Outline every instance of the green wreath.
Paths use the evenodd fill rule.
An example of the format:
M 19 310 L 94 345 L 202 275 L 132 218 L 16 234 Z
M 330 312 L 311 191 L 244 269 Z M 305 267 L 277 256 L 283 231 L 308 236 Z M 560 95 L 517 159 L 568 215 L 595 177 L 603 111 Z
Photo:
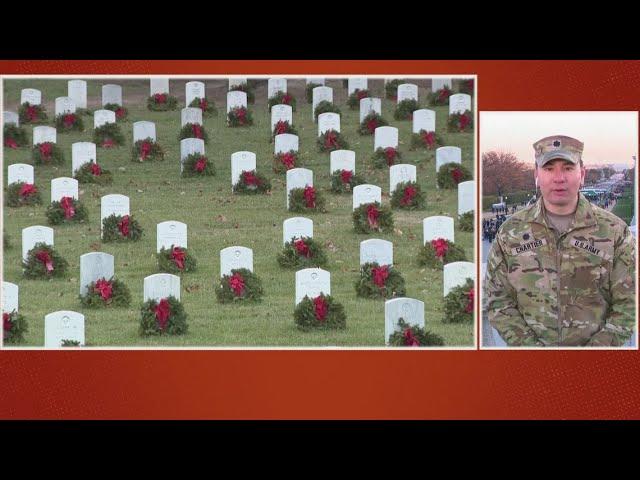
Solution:
M 45 142 L 34 145 L 32 149 L 32 158 L 35 165 L 61 165 L 65 163 L 65 159 L 63 151 L 56 143 L 50 142 Z
M 103 110 L 109 110 L 114 112 L 116 117 L 116 122 L 120 120 L 123 121 L 127 121 L 128 117 L 128 109 L 120 105 L 114 103 L 110 103 L 103 106 Z
M 317 144 L 319 152 L 327 152 L 344 149 L 349 149 L 349 144 L 340 132 L 331 129 L 326 131 L 319 136 L 317 140 Z
M 458 92 L 470 95 L 474 95 L 474 79 L 462 79 L 460 80 L 459 81 L 458 88 Z
M 386 98 L 392 100 L 397 101 L 397 89 L 399 85 L 406 83 L 406 79 L 395 79 L 390 81 L 385 84 L 385 94 Z
M 400 347 L 423 346 L 441 346 L 445 345 L 444 339 L 439 335 L 429 331 L 425 331 L 422 327 L 409 325 L 405 322 L 403 318 L 399 318 L 398 321 L 399 330 L 394 331 L 390 336 L 388 342 L 389 346 Z
M 401 182 L 396 187 L 392 194 L 390 203 L 391 203 L 392 208 L 397 208 L 411 210 L 425 209 L 426 201 L 425 196 L 417 182 Z
M 292 268 L 299 269 L 321 267 L 327 266 L 327 257 L 321 244 L 310 237 L 300 237 L 285 243 L 283 249 L 278 255 L 277 260 L 280 266 L 284 268 Z
M 428 150 L 434 150 L 444 145 L 444 141 L 441 136 L 434 132 L 428 132 L 422 128 L 419 133 L 413 133 L 411 137 L 411 145 L 410 149 L 413 150 L 423 149 Z
M 308 331 L 316 329 L 342 329 L 346 328 L 346 316 L 343 305 L 336 301 L 332 296 L 321 293 L 318 297 L 311 299 L 306 295 L 296 307 L 294 311 L 294 320 L 299 329 L 304 331 Z
M 245 127 L 253 125 L 253 119 L 251 111 L 244 107 L 234 107 L 228 112 L 227 117 L 227 125 L 232 128 L 239 127 Z
M 458 216 L 458 226 L 459 230 L 467 232 L 474 232 L 474 222 L 475 212 L 472 210 Z
M 196 271 L 197 267 L 197 260 L 187 248 L 177 247 L 172 244 L 168 249 L 163 248 L 156 254 L 159 271 L 174 274 L 190 273 Z
M 360 277 L 355 284 L 356 293 L 358 297 L 367 298 L 382 298 L 386 299 L 405 296 L 406 292 L 405 281 L 401 273 L 391 265 L 380 266 L 377 262 L 369 262 L 362 265 L 360 269 Z
M 93 143 L 103 148 L 109 148 L 123 145 L 125 142 L 125 138 L 118 124 L 116 123 L 107 123 L 94 129 L 93 138 Z
M 261 301 L 264 294 L 261 280 L 252 272 L 245 268 L 239 269 L 232 269 L 231 273 L 222 277 L 216 289 L 216 296 L 219 303 L 232 303 L 245 301 L 250 302 L 257 302 Z
M 288 121 L 277 121 L 273 128 L 272 135 L 271 139 L 274 140 L 276 135 L 283 134 L 289 134 L 298 135 L 297 130 L 291 125 L 290 125 Z
M 16 344 L 24 341 L 24 335 L 28 330 L 28 323 L 24 317 L 14 309 L 12 312 L 3 312 L 3 339 L 5 344 Z
M 128 215 L 124 216 L 113 214 L 103 219 L 102 241 L 106 243 L 110 242 L 133 241 L 137 241 L 143 236 L 143 230 L 137 221 L 132 216 Z M 129 221 L 127 234 L 121 233 L 119 225 L 124 219 L 127 216 Z
M 129 290 L 125 283 L 113 277 L 108 280 L 103 277 L 89 284 L 87 288 L 87 293 L 79 296 L 80 303 L 83 307 L 90 308 L 129 307 L 131 300 L 131 295 Z
M 402 155 L 400 151 L 396 148 L 392 147 L 388 147 L 384 148 L 380 147 L 377 148 L 372 156 L 372 160 L 374 168 L 379 169 L 392 166 L 397 163 L 397 160 L 401 159 Z
M 32 105 L 28 102 L 24 102 L 26 103 L 21 104 L 18 111 L 19 119 L 19 124 L 36 124 L 45 123 L 48 119 L 45 106 L 41 104 L 39 105 Z
M 46 216 L 50 225 L 55 225 L 77 223 L 85 223 L 88 219 L 88 211 L 86 207 L 82 202 L 71 197 L 66 197 L 71 199 L 70 206 L 74 215 L 67 218 L 67 216 L 62 204 L 62 200 L 58 201 L 54 201 L 47 207 Z
M 149 138 L 139 140 L 134 143 L 131 152 L 132 153 L 131 160 L 135 162 L 156 161 L 160 161 L 164 160 L 164 151 L 160 144 L 153 140 L 149 136 Z
M 56 251 L 50 246 L 42 242 L 38 242 L 34 246 L 27 254 L 27 259 L 22 261 L 23 273 L 26 278 L 33 279 L 40 279 L 59 278 L 65 276 L 68 266 L 68 262 Z
M 359 108 L 361 99 L 371 97 L 370 91 L 367 89 L 357 89 L 350 94 L 348 98 L 347 103 L 350 109 L 354 110 Z
M 446 86 L 440 89 L 435 92 L 431 92 L 428 96 L 430 106 L 444 106 L 449 104 L 449 97 L 454 93 L 451 89 Z
M 435 239 L 425 243 L 418 253 L 418 261 L 419 265 L 434 269 L 442 270 L 444 265 L 450 263 L 460 261 L 466 261 L 466 256 L 463 248 L 448 240 L 444 239 Z M 445 242 L 446 246 L 441 243 Z M 436 255 L 440 252 L 440 256 Z
M 316 105 L 314 112 L 314 119 L 317 121 L 318 116 L 323 113 L 335 113 L 340 114 L 341 112 L 339 108 L 334 103 L 324 100 Z
M 291 150 L 288 152 L 281 152 L 274 155 L 273 160 L 273 169 L 274 173 L 284 173 L 290 169 L 300 167 L 298 152 Z
M 413 99 L 405 99 L 398 103 L 395 110 L 394 115 L 395 120 L 410 120 L 413 116 L 413 112 L 421 108 L 417 100 Z
M 461 113 L 457 112 L 449 115 L 447 123 L 448 131 L 452 133 L 467 133 L 472 131 L 473 127 L 473 116 L 470 110 L 466 110 L 465 112 Z
M 474 315 L 474 297 L 475 293 L 473 280 L 467 277 L 465 284 L 460 286 L 454 287 L 446 296 L 444 302 L 444 308 L 445 316 L 443 320 L 444 323 L 473 323 Z
M 289 211 L 293 212 L 304 213 L 317 212 L 326 213 L 325 206 L 325 199 L 321 192 L 313 187 L 308 186 L 304 188 L 295 188 L 289 191 Z M 305 192 L 310 199 L 309 202 L 305 196 Z
M 55 119 L 55 125 L 58 133 L 64 133 L 72 131 L 84 132 L 84 123 L 81 116 L 76 113 L 62 113 L 64 114 L 57 115 Z
M 149 96 L 147 100 L 147 106 L 148 110 L 153 111 L 171 111 L 176 109 L 178 103 L 177 98 L 167 93 L 160 93 Z
M 375 129 L 382 126 L 387 126 L 388 122 L 379 114 L 377 112 L 373 111 L 366 116 L 360 124 L 358 131 L 360 135 L 375 135 Z
M 351 193 L 356 186 L 367 183 L 361 176 L 360 176 L 349 170 L 336 170 L 331 175 L 331 191 L 335 193 Z
M 151 299 L 144 303 L 141 308 L 141 315 L 139 332 L 141 336 L 162 335 L 181 335 L 187 333 L 188 329 L 187 319 L 187 315 L 181 302 L 175 296 L 170 296 L 165 299 L 158 301 Z M 164 318 L 155 312 L 159 309 L 161 311 L 169 312 L 168 318 Z M 162 307 L 168 305 L 168 309 Z
M 110 171 L 104 169 L 94 161 L 92 160 L 89 162 L 84 164 L 76 170 L 74 177 L 79 183 L 91 183 L 99 185 L 110 185 L 113 181 L 113 177 Z
M 210 176 L 216 175 L 216 171 L 213 162 L 209 161 L 208 158 L 201 154 L 197 153 L 193 153 L 186 157 L 183 162 L 183 167 L 181 175 L 183 177 Z
M 23 127 L 16 126 L 14 123 L 4 124 L 3 131 L 3 143 L 5 148 L 17 148 L 24 147 L 28 145 L 28 141 L 26 131 Z
M 213 116 L 218 116 L 218 111 L 214 103 L 210 101 L 205 97 L 204 98 L 196 97 L 189 105 L 189 107 L 194 108 L 200 108 L 202 112 L 203 118 L 209 118 Z
M 437 183 L 439 188 L 448 189 L 457 188 L 459 183 L 470 180 L 473 178 L 468 169 L 460 163 L 452 162 L 441 165 L 437 175 Z
M 377 232 L 385 233 L 389 233 L 393 232 L 394 224 L 393 215 L 389 207 L 381 206 L 378 201 L 373 203 L 366 203 L 361 205 L 354 210 L 352 215 L 355 232 L 365 234 Z
M 207 131 L 203 125 L 191 123 L 186 123 L 181 129 L 178 136 L 178 142 L 184 139 L 191 138 L 202 139 L 207 145 L 209 137 Z
M 242 172 L 238 181 L 233 187 L 233 192 L 239 194 L 263 194 L 269 192 L 271 189 L 271 182 L 264 176 L 258 173 L 254 170 L 250 171 L 244 171 Z
M 6 188 L 6 201 L 8 206 L 10 207 L 33 206 L 42 204 L 42 201 L 40 193 L 34 185 L 23 182 L 15 182 L 10 184 Z
M 268 110 L 271 111 L 271 109 L 274 105 L 278 105 L 282 104 L 291 106 L 294 113 L 296 110 L 296 106 L 297 102 L 295 98 L 290 94 L 278 90 L 274 96 L 268 99 Z

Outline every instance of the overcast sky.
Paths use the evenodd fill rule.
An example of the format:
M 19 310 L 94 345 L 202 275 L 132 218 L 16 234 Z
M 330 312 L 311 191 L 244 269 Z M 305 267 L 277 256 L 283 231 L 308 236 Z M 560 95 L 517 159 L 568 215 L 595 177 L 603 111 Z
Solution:
M 584 142 L 583 160 L 585 164 L 622 163 L 633 166 L 632 156 L 638 156 L 638 112 L 587 112 L 480 112 L 480 153 L 495 150 L 514 153 L 520 161 L 530 162 L 533 166 L 534 156 L 533 144 L 540 139 L 552 135 L 566 135 Z

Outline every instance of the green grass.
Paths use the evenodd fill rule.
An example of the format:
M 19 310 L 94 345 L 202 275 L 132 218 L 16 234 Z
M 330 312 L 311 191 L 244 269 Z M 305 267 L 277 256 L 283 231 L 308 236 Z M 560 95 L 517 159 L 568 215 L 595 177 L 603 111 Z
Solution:
M 50 180 L 71 174 L 71 143 L 92 140 L 92 117 L 86 117 L 84 133 L 58 134 L 58 142 L 67 157 L 63 168 L 36 166 L 36 183 L 45 202 L 43 206 L 15 209 L 4 207 L 4 229 L 14 247 L 4 252 L 4 278 L 20 286 L 20 312 L 27 318 L 30 328 L 24 345 L 40 346 L 44 345 L 44 315 L 64 308 L 85 313 L 87 345 L 101 346 L 384 346 L 384 301 L 357 299 L 354 286 L 359 274 L 359 242 L 376 236 L 354 234 L 351 218 L 351 195 L 336 196 L 330 192 L 329 155 L 316 152 L 317 125 L 311 121 L 310 105 L 304 101 L 304 79 L 289 80 L 289 91 L 299 100 L 293 121 L 300 135 L 300 152 L 303 166 L 314 170 L 314 184 L 326 194 L 328 214 L 313 214 L 315 239 L 327 247 L 332 295 L 343 304 L 348 318 L 345 331 L 301 333 L 293 323 L 295 272 L 281 269 L 275 260 L 282 247 L 282 221 L 294 215 L 285 210 L 285 176 L 271 173 L 273 145 L 270 141 L 270 119 L 266 106 L 266 88 L 256 91 L 256 105 L 250 105 L 255 120 L 253 127 L 232 129 L 225 127 L 226 81 L 207 79 L 208 96 L 213 97 L 220 114 L 203 122 L 211 138 L 205 153 L 216 164 L 217 176 L 201 180 L 179 178 L 179 112 L 151 112 L 147 110 L 148 80 L 88 80 L 89 109 L 100 101 L 100 84 L 121 83 L 130 121 L 121 124 L 127 139 L 127 146 L 112 150 L 98 149 L 98 162 L 115 174 L 113 186 L 80 185 L 80 197 L 90 210 L 88 224 L 55 227 L 55 247 L 70 263 L 67 279 L 48 281 L 24 280 L 21 271 L 21 229 L 34 225 L 46 225 L 45 209 L 50 197 Z M 473 325 L 443 324 L 442 272 L 422 269 L 416 264 L 416 254 L 422 243 L 422 218 L 432 215 L 457 216 L 457 190 L 439 191 L 435 185 L 434 153 L 410 152 L 411 122 L 393 120 L 394 103 L 383 98 L 383 116 L 400 130 L 400 148 L 404 156 L 402 162 L 418 164 L 418 182 L 427 194 L 427 210 L 407 213 L 395 211 L 396 233 L 378 236 L 394 243 L 394 263 L 406 278 L 407 296 L 425 301 L 426 328 L 444 337 L 447 346 L 473 346 Z M 198 259 L 198 272 L 183 275 L 181 298 L 188 316 L 189 333 L 180 337 L 142 338 L 138 335 L 139 309 L 143 299 L 143 277 L 158 272 L 155 259 L 156 224 L 170 219 L 188 223 L 189 248 Z M 116 276 L 128 284 L 134 301 L 129 309 L 97 310 L 82 309 L 78 300 L 80 255 L 96 250 L 114 254 Z M 220 305 L 215 301 L 214 286 L 219 276 L 219 250 L 236 244 L 254 249 L 254 270 L 263 281 L 265 292 L 263 303 L 255 305 Z M 358 111 L 348 109 L 346 91 L 338 78 L 326 82 L 334 88 L 334 101 L 342 108 L 341 129 L 356 154 L 357 172 L 383 189 L 383 203 L 388 204 L 389 171 L 369 168 L 374 138 L 358 135 Z M 101 244 L 100 239 L 100 197 L 113 192 L 130 196 L 131 211 L 146 231 L 142 240 L 132 244 Z M 257 153 L 257 169 L 273 181 L 271 196 L 231 196 L 230 157 L 234 151 L 247 150 Z M 146 120 L 155 122 L 158 140 L 167 152 L 163 163 L 133 163 L 130 158 L 133 121 Z M 54 79 L 4 80 L 5 109 L 15 111 L 22 87 L 41 88 L 52 125 L 54 97 L 66 95 L 66 80 Z M 473 134 L 447 134 L 446 127 L 448 107 L 437 107 L 437 128 L 447 144 L 462 147 L 464 165 L 473 171 Z M 5 150 L 4 168 L 12 163 L 31 163 L 30 149 Z M 473 260 L 473 234 L 456 231 L 456 242 L 465 249 L 468 260 Z M 180 105 L 184 105 L 184 80 L 171 82 L 172 94 L 178 96 Z M 373 95 L 384 98 L 383 81 L 369 80 Z M 427 91 L 421 85 L 419 98 L 426 99 Z
M 623 219 L 628 226 L 630 224 L 634 213 L 634 199 L 633 195 L 634 189 L 629 187 L 625 192 L 621 198 L 617 202 L 613 209 L 612 213 Z

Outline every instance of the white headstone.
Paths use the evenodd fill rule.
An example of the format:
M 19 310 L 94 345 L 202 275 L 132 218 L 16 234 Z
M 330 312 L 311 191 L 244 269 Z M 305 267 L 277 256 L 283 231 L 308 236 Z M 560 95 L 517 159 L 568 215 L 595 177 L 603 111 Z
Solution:
M 56 311 L 45 316 L 45 348 L 60 348 L 65 340 L 79 342 L 80 347 L 85 344 L 85 318 L 83 314 L 72 311 Z
M 109 194 L 111 195 L 106 195 L 101 198 L 101 232 L 104 219 L 112 215 L 122 216 L 130 214 L 130 202 L 128 196 L 117 194 Z
M 462 163 L 462 152 L 459 147 L 449 146 L 445 146 L 436 149 L 436 173 L 439 171 L 441 166 L 448 163 Z
M 269 78 L 268 81 L 268 98 L 272 98 L 279 92 L 287 93 L 287 80 L 284 78 Z
M 391 299 L 385 302 L 385 343 L 388 344 L 390 336 L 399 329 L 398 324 L 400 317 L 408 325 L 424 328 L 425 324 L 424 311 L 424 302 L 419 300 L 405 297 Z
M 204 82 L 194 81 L 185 83 L 186 106 L 190 105 L 193 100 L 197 98 L 201 99 L 206 98 L 206 90 Z
M 10 313 L 19 310 L 19 289 L 18 285 L 8 282 L 2 281 L 2 312 L 5 313 L 5 312 Z
M 256 154 L 248 151 L 239 151 L 241 152 L 236 152 L 231 155 L 231 177 L 232 187 L 238 182 L 243 171 L 249 171 L 256 170 Z
M 432 81 L 432 89 L 431 87 L 432 92 L 435 92 L 445 87 L 451 88 L 452 82 L 450 78 L 433 78 Z
M 180 141 L 180 143 L 181 173 L 183 169 L 183 162 L 188 156 L 192 154 L 196 154 L 205 155 L 205 145 L 202 139 L 191 138 L 187 138 Z
M 169 78 L 150 78 L 150 96 L 157 94 L 169 94 Z
M 363 204 L 377 202 L 381 204 L 381 188 L 377 186 L 369 184 L 362 184 L 354 187 L 353 192 L 353 210 L 354 210 Z
M 20 164 L 13 164 L 8 166 L 7 181 L 7 185 L 18 182 L 22 182 L 28 184 L 35 184 L 34 172 L 34 168 L 32 165 L 19 163 Z
M 55 99 L 55 114 L 56 116 L 67 113 L 75 113 L 77 108 L 75 103 L 72 98 L 68 97 L 59 97 Z
M 184 127 L 187 123 L 203 125 L 202 114 L 202 109 L 195 107 L 186 107 L 181 110 L 181 126 Z
M 295 275 L 295 304 L 298 304 L 307 296 L 312 299 L 318 296 L 322 293 L 329 296 L 331 294 L 330 279 L 330 272 L 319 268 L 308 268 L 297 271 Z
M 87 293 L 89 284 L 102 278 L 109 280 L 115 275 L 115 267 L 114 256 L 110 254 L 102 252 L 91 252 L 80 256 L 80 295 L 84 295 Z
M 292 189 L 300 188 L 304 188 L 308 185 L 309 186 L 313 186 L 313 173 L 311 170 L 303 168 L 294 168 L 286 171 L 286 202 L 287 210 L 289 207 L 289 194 Z
M 78 181 L 75 179 L 67 177 L 60 177 L 51 180 L 51 202 L 60 201 L 62 197 L 71 197 L 78 200 Z
M 43 143 L 48 142 L 56 143 L 57 139 L 57 133 L 56 128 L 51 127 L 47 126 L 38 126 L 33 128 L 33 146 Z
M 21 98 L 20 103 L 23 104 L 28 103 L 31 105 L 40 105 L 42 96 L 40 90 L 28 88 L 21 90 Z
M 333 90 L 329 87 L 324 86 L 318 87 L 313 88 L 312 93 L 312 116 L 315 122 L 315 117 L 314 112 L 317 105 L 322 101 L 327 101 L 333 103 Z
M 220 276 L 229 275 L 231 274 L 231 270 L 244 268 L 253 272 L 253 251 L 252 249 L 240 246 L 233 246 L 220 250 L 220 257 L 221 269 Z
M 355 151 L 347 150 L 335 150 L 330 153 L 330 174 L 338 170 L 347 170 L 351 171 L 355 174 L 355 162 L 356 156 Z
M 133 124 L 133 141 L 134 143 L 140 140 L 144 140 L 150 138 L 154 141 L 156 141 L 156 128 L 154 122 L 146 121 L 138 121 Z
M 293 118 L 292 107 L 289 105 L 280 104 L 282 105 L 274 105 L 271 109 L 271 131 L 279 121 L 284 121 L 289 123 L 289 125 L 293 125 Z
M 467 110 L 471 111 L 471 96 L 467 94 L 454 94 L 449 97 L 449 115 L 456 113 L 463 113 Z
M 94 129 L 102 126 L 109 123 L 116 123 L 116 115 L 114 111 L 108 110 L 95 110 L 94 113 Z
M 290 242 L 293 238 L 308 237 L 313 238 L 313 220 L 303 217 L 293 217 L 285 220 L 283 223 L 283 244 Z
M 306 84 L 313 84 L 325 86 L 325 79 L 323 78 L 306 78 Z
M 368 90 L 368 85 L 367 78 L 348 78 L 348 95 L 350 95 L 357 90 Z
M 17 113 L 8 111 L 4 111 L 3 114 L 3 119 L 4 125 L 7 125 L 12 123 L 16 125 L 17 126 L 19 126 L 19 116 Z
M 97 162 L 97 151 L 95 143 L 89 142 L 77 142 L 72 144 L 72 176 L 83 165 L 92 161 Z
M 229 90 L 237 86 L 241 86 L 247 84 L 247 80 L 246 77 L 238 77 L 234 78 L 229 78 Z
M 44 243 L 50 246 L 54 246 L 54 230 L 49 227 L 36 225 L 22 229 L 22 258 L 26 261 L 28 252 L 38 243 Z
M 455 242 L 454 225 L 454 220 L 452 217 L 442 216 L 432 216 L 423 219 L 423 245 L 436 239 L 440 238 L 445 239 L 451 242 Z
M 385 148 L 389 147 L 398 148 L 398 129 L 395 127 L 387 126 L 383 126 L 375 129 L 374 134 L 374 151 L 380 148 Z
M 417 171 L 415 165 L 407 164 L 397 164 L 392 166 L 391 166 L 389 171 L 390 175 L 390 193 L 393 193 L 396 189 L 397 185 L 403 182 L 417 182 Z
M 240 91 L 232 91 L 227 93 L 227 114 L 234 108 L 238 107 L 242 107 L 247 108 L 247 93 Z
M 380 239 L 371 239 L 360 242 L 360 265 L 367 263 L 378 263 L 380 266 L 385 265 L 393 265 L 393 243 L 389 241 Z
M 455 287 L 465 284 L 467 278 L 471 278 L 475 283 L 476 273 L 476 265 L 471 262 L 466 262 L 453 262 L 444 265 L 443 276 L 444 291 L 443 295 L 445 296 Z
M 87 85 L 86 81 L 82 80 L 69 80 L 68 83 L 68 97 L 72 98 L 75 103 L 77 108 L 87 109 Z
M 318 137 L 324 133 L 329 130 L 333 130 L 339 133 L 340 131 L 340 115 L 336 113 L 330 112 L 319 114 L 318 119 Z
M 360 124 L 366 116 L 373 112 L 374 112 L 380 115 L 382 114 L 382 100 L 379 98 L 367 97 L 360 100 L 360 109 L 359 118 Z
M 288 152 L 292 150 L 297 152 L 299 149 L 299 136 L 292 134 L 280 134 L 275 136 L 275 154 Z
M 405 83 L 405 84 L 398 85 L 397 92 L 397 104 L 404 100 L 408 100 L 410 99 L 418 101 L 418 86 L 414 84 Z
M 157 253 L 163 248 L 168 249 L 172 246 L 178 246 L 182 248 L 188 248 L 187 224 L 177 221 L 166 221 L 157 224 Z
M 102 86 L 102 106 L 109 104 L 116 104 L 122 107 L 122 87 L 119 85 L 109 84 Z
M 436 115 L 435 111 L 427 109 L 420 109 L 413 112 L 412 133 L 419 133 L 421 129 L 430 132 L 435 132 L 436 128 Z
M 458 183 L 458 215 L 461 215 L 467 212 L 475 210 L 475 181 L 471 180 Z
M 159 301 L 170 296 L 174 296 L 178 300 L 180 300 L 180 277 L 172 274 L 161 273 L 145 277 L 143 287 L 144 302 L 151 300 Z

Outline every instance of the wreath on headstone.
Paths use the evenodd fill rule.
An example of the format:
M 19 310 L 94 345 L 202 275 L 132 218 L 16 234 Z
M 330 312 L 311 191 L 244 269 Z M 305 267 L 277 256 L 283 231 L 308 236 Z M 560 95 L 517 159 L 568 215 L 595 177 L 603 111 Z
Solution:
M 358 233 L 365 233 L 365 234 L 377 232 L 386 233 L 392 233 L 394 226 L 393 216 L 391 211 L 388 207 L 382 206 L 378 201 L 373 203 L 366 203 L 361 205 L 354 210 L 352 215 L 355 231 Z
M 81 347 L 80 341 L 68 339 L 63 339 L 62 338 L 60 347 Z
M 360 124 L 358 131 L 360 135 L 374 135 L 376 128 L 383 126 L 387 126 L 388 123 L 381 115 L 374 111 L 373 111 L 366 116 Z
M 289 134 L 298 135 L 297 130 L 287 121 L 278 120 L 274 126 L 272 134 L 272 142 L 276 135 L 283 134 Z
M 227 117 L 227 125 L 232 128 L 237 127 L 244 127 L 253 125 L 253 119 L 251 111 L 244 107 L 234 107 L 228 112 Z
M 24 341 L 24 335 L 28 330 L 28 324 L 24 316 L 19 313 L 15 309 L 11 312 L 3 312 L 3 339 L 5 344 L 15 344 Z
M 466 110 L 462 113 L 457 112 L 449 115 L 447 124 L 449 132 L 463 133 L 467 133 L 471 131 L 473 127 L 473 116 L 470 110 Z
M 453 288 L 446 296 L 444 302 L 444 308 L 445 316 L 443 320 L 444 323 L 472 323 L 474 315 L 474 300 L 475 292 L 474 283 L 471 278 L 467 278 L 465 284 Z
M 208 118 L 213 116 L 217 116 L 218 112 L 217 109 L 212 101 L 210 101 L 205 97 L 203 98 L 197 97 L 192 100 L 188 107 L 195 108 L 200 108 L 202 112 L 203 118 Z
M 319 152 L 327 152 L 344 149 L 348 149 L 349 145 L 340 132 L 331 129 L 326 131 L 319 136 L 317 140 L 317 144 Z
M 93 138 L 93 143 L 103 148 L 110 148 L 123 145 L 125 142 L 124 136 L 118 124 L 116 123 L 107 123 L 94 129 Z
M 431 92 L 428 96 L 429 102 L 431 106 L 443 106 L 449 104 L 449 98 L 453 93 L 451 89 L 446 86 L 434 92 Z
M 356 174 L 351 170 L 342 169 L 334 171 L 331 175 L 331 191 L 335 193 L 349 193 L 357 186 L 367 182 L 360 176 Z
M 291 94 L 282 92 L 283 91 L 279 91 L 273 96 L 268 99 L 268 110 L 271 111 L 271 109 L 274 105 L 278 105 L 282 104 L 291 106 L 294 113 L 296 110 L 296 99 Z
M 474 94 L 474 79 L 463 79 L 459 81 L 458 91 L 465 94 L 472 95 Z
M 109 185 L 113 182 L 113 178 L 111 172 L 103 168 L 93 160 L 84 164 L 76 170 L 74 177 L 79 183 L 91 183 L 99 185 Z
M 133 241 L 137 241 L 143 236 L 143 229 L 135 219 L 129 215 L 119 215 L 113 214 L 103 219 L 102 241 L 106 243 L 110 242 Z
M 401 182 L 396 187 L 391 196 L 391 200 L 390 201 L 392 208 L 397 208 L 411 210 L 424 209 L 426 201 L 425 196 L 417 182 Z
M 366 98 L 371 97 L 370 91 L 367 89 L 357 89 L 349 95 L 347 102 L 348 106 L 352 109 L 358 109 L 360 105 L 360 100 Z
M 55 143 L 51 142 L 44 142 L 35 145 L 32 149 L 32 158 L 35 165 L 62 165 L 65 161 L 63 150 Z
M 264 176 L 258 173 L 254 170 L 250 171 L 244 171 L 242 172 L 238 181 L 233 187 L 233 192 L 239 194 L 263 194 L 271 191 L 271 182 Z
M 317 87 L 323 86 L 324 85 L 313 83 L 308 83 L 310 84 L 306 84 L 305 91 L 305 95 L 307 103 L 312 104 L 313 102 L 313 89 Z
M 444 339 L 439 335 L 425 330 L 421 327 L 412 325 L 405 323 L 404 318 L 399 318 L 397 323 L 398 323 L 399 330 L 395 330 L 390 336 L 388 342 L 388 346 L 401 347 L 441 346 L 445 344 Z
M 174 274 L 188 273 L 196 271 L 197 267 L 197 260 L 187 248 L 172 245 L 168 248 L 162 247 L 160 251 L 156 254 L 159 271 Z
M 472 179 L 472 175 L 466 167 L 459 163 L 453 162 L 442 164 L 438 171 L 437 176 L 437 184 L 439 188 L 448 189 L 457 188 L 458 184 Z
M 403 79 L 393 79 L 385 84 L 385 94 L 386 98 L 395 101 L 397 100 L 397 90 L 398 86 L 407 82 Z
M 264 293 L 261 280 L 256 274 L 245 268 L 232 269 L 230 273 L 222 277 L 219 284 L 216 288 L 216 296 L 219 303 L 232 303 L 244 301 L 253 302 L 261 301 Z
M 116 121 L 122 120 L 120 121 L 127 121 L 128 117 L 128 110 L 126 107 L 119 105 L 115 103 L 110 103 L 103 106 L 103 110 L 109 110 L 115 112 Z
M 54 201 L 47 207 L 46 216 L 50 225 L 56 225 L 74 223 L 83 223 L 88 220 L 88 211 L 86 207 L 81 201 L 69 196 L 64 196 L 58 201 Z
M 141 336 L 160 335 L 181 335 L 187 333 L 188 329 L 187 319 L 187 315 L 181 302 L 175 296 L 170 296 L 157 301 L 153 299 L 149 300 L 142 305 L 141 310 L 140 327 L 139 332 Z
M 83 307 L 92 308 L 122 307 L 129 307 L 131 300 L 131 295 L 129 290 L 125 283 L 113 277 L 108 280 L 104 277 L 89 283 L 86 294 L 78 296 Z
M 401 273 L 391 265 L 380 265 L 376 262 L 370 262 L 363 264 L 360 268 L 360 277 L 355 284 L 355 287 L 358 297 L 369 298 L 382 298 L 386 299 L 405 296 L 406 292 L 405 281 Z
M 176 97 L 166 93 L 156 93 L 156 94 L 149 96 L 147 100 L 147 108 L 151 111 L 171 111 L 176 109 L 178 103 Z
M 437 238 L 425 243 L 418 253 L 418 264 L 429 268 L 442 270 L 444 265 L 452 262 L 463 261 L 467 259 L 463 248 L 448 240 L 441 238 Z
M 77 131 L 81 132 L 84 131 L 84 123 L 81 116 L 76 113 L 64 113 L 56 116 L 55 121 L 55 125 L 58 133 L 64 133 L 72 131 Z
M 304 297 L 296 307 L 294 311 L 294 320 L 299 329 L 305 331 L 309 331 L 315 329 L 342 329 L 346 328 L 346 316 L 343 305 L 336 301 L 332 296 L 321 293 L 320 295 L 312 299 L 307 296 Z
M 68 267 L 68 263 L 53 247 L 42 242 L 38 242 L 34 246 L 27 254 L 27 259 L 22 261 L 23 273 L 26 278 L 33 279 L 40 279 L 59 278 L 65 275 Z
M 386 166 L 390 167 L 396 164 L 397 160 L 401 159 L 402 155 L 400 151 L 396 148 L 392 147 L 388 147 L 384 148 L 381 147 L 377 148 L 372 156 L 373 166 L 378 169 L 383 168 Z
M 186 157 L 183 162 L 183 169 L 181 175 L 183 177 L 208 176 L 212 176 L 216 175 L 215 165 L 203 155 L 198 153 L 193 153 Z
M 39 205 L 42 204 L 41 196 L 37 188 L 34 184 L 30 184 L 22 182 L 16 182 L 9 184 L 6 188 L 6 199 L 8 207 L 15 207 Z
M 315 187 L 307 185 L 305 188 L 294 188 L 289 193 L 289 211 L 302 213 L 309 212 L 317 212 L 326 213 L 324 196 Z
M 47 121 L 48 117 L 46 113 L 46 108 L 43 104 L 37 105 L 32 105 L 28 102 L 24 102 L 26 103 L 21 104 L 18 111 L 19 119 L 20 124 L 35 124 L 44 123 Z
M 300 166 L 298 152 L 291 150 L 287 152 L 280 152 L 274 155 L 273 160 L 273 171 L 276 173 L 284 173 L 288 170 L 299 167 Z
M 321 244 L 310 237 L 299 237 L 285 243 L 282 251 L 278 255 L 277 260 L 280 266 L 286 268 L 294 268 L 298 269 L 320 267 L 326 266 L 327 262 L 327 257 Z
M 413 133 L 411 139 L 411 150 L 423 149 L 430 150 L 434 150 L 444 145 L 444 141 L 440 135 L 433 131 L 427 131 L 422 129 L 417 133 Z
M 255 95 L 254 90 L 248 83 L 244 83 L 239 85 L 235 85 L 228 91 L 241 91 L 246 93 L 247 95 L 247 103 L 250 104 L 254 104 L 255 102 Z
M 136 162 L 155 161 L 160 161 L 164 160 L 164 151 L 160 144 L 148 137 L 148 138 L 139 140 L 135 142 L 132 148 L 132 161 Z
M 3 130 L 3 143 L 5 148 L 18 149 L 16 148 L 24 147 L 28 145 L 28 141 L 26 131 L 23 127 L 19 127 L 13 123 L 9 123 L 4 125 Z
M 181 129 L 178 136 L 178 140 L 180 141 L 184 139 L 191 138 L 202 139 L 206 145 L 209 139 L 208 134 L 204 126 L 196 123 L 186 123 Z
M 474 232 L 474 222 L 475 212 L 472 210 L 462 214 L 458 216 L 458 226 L 459 230 L 467 232 Z
M 341 112 L 338 106 L 331 102 L 324 100 L 316 105 L 314 112 L 314 119 L 317 121 L 318 116 L 323 113 L 335 113 L 340 114 Z
M 417 100 L 413 99 L 405 99 L 398 103 L 394 112 L 394 118 L 397 120 L 411 120 L 413 116 L 413 112 L 421 108 Z

